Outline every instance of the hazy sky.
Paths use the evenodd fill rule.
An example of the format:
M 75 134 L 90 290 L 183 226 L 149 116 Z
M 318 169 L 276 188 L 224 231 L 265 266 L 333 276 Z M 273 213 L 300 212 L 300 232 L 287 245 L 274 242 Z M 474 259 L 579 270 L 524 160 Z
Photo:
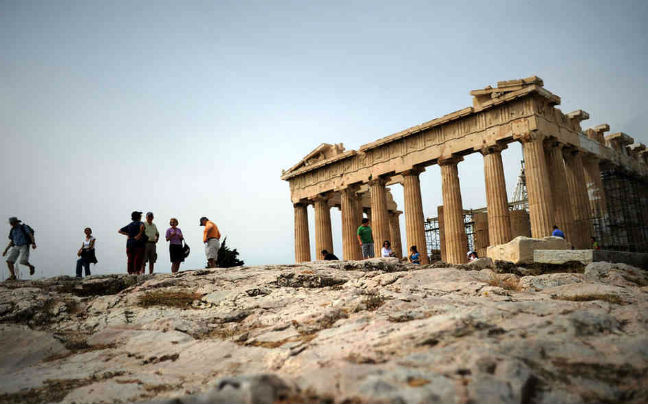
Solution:
M 279 175 L 320 144 L 343 142 L 347 150 L 472 104 L 469 91 L 504 80 L 539 75 L 548 89 L 561 97 L 563 112 L 582 109 L 591 114 L 584 128 L 605 122 L 647 144 L 648 1 L 485 1 L 481 2 L 385 1 L 0 1 L 0 145 L 2 149 L 0 217 L 8 234 L 7 217 L 18 216 L 37 230 L 38 249 L 31 255 L 39 276 L 72 274 L 85 225 L 92 227 L 97 238 L 98 273 L 126 272 L 125 238 L 116 231 L 129 222 L 131 210 L 154 211 L 159 229 L 166 230 L 169 217 L 176 216 L 193 252 L 182 268 L 199 268 L 205 261 L 198 219 L 204 215 L 214 220 L 247 264 L 293 262 L 293 220 L 288 185 Z M 464 208 L 486 206 L 481 155 L 477 153 L 459 165 Z M 441 201 L 439 167 L 431 167 L 421 176 L 425 216 L 434 216 Z M 509 197 L 515 187 L 522 152 L 517 144 L 504 152 Z M 335 252 L 341 255 L 340 212 L 332 209 Z M 170 272 L 167 243 L 158 245 L 158 270 Z M 402 210 L 402 186 L 391 187 Z M 312 250 L 314 246 L 313 213 L 310 209 Z

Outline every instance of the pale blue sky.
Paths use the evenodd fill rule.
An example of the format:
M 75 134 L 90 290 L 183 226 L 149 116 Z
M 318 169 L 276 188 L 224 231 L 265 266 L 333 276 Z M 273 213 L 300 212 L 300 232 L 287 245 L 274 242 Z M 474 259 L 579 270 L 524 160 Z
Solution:
M 248 264 L 288 263 L 293 261 L 293 222 L 288 185 L 279 179 L 282 168 L 288 168 L 321 143 L 343 143 L 349 149 L 472 104 L 468 91 L 504 80 L 537 75 L 544 79 L 546 88 L 562 97 L 562 111 L 584 109 L 592 115 L 585 128 L 605 122 L 647 144 L 648 3 L 644 1 L 479 2 L 293 1 L 0 1 L 0 171 L 0 220 L 16 215 L 37 229 L 38 249 L 32 256 L 40 275 L 72 274 L 84 226 L 92 226 L 97 237 L 98 273 L 125 272 L 125 240 L 116 230 L 128 223 L 131 210 L 154 211 L 159 229 L 166 230 L 169 217 L 176 215 L 193 251 L 184 269 L 205 265 L 197 219 L 204 214 L 214 220 Z M 459 166 L 465 208 L 485 206 L 481 155 L 473 155 Z M 433 217 L 441 201 L 439 169 L 434 166 L 421 176 L 425 214 Z M 521 155 L 516 145 L 504 153 L 509 193 L 514 189 Z M 332 210 L 336 253 L 341 254 L 340 211 Z M 169 272 L 167 245 L 159 244 L 159 271 Z M 402 207 L 402 187 L 392 189 Z

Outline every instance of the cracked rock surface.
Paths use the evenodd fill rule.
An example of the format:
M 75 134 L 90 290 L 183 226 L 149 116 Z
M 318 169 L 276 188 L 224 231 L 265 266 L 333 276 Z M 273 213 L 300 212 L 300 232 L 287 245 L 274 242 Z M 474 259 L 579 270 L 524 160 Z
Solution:
M 452 267 L 407 265 L 390 258 L 354 262 L 318 262 L 301 265 L 281 265 L 202 270 L 150 276 L 108 275 L 77 280 L 65 277 L 0 284 L 0 337 L 4 347 L 0 360 L 0 402 L 25 403 L 102 403 L 135 402 L 184 403 L 256 402 L 413 403 L 541 403 L 648 402 L 648 273 L 623 264 L 592 263 L 584 271 L 523 276 L 497 273 L 483 265 Z

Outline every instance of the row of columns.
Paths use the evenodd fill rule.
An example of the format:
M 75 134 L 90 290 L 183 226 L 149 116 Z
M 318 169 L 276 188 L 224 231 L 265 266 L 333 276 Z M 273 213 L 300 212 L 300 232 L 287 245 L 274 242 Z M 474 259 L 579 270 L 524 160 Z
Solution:
M 558 225 L 576 248 L 588 248 L 592 232 L 590 216 L 605 209 L 605 201 L 598 162 L 591 157 L 584 159 L 580 152 L 568 148 L 537 133 L 528 133 L 520 138 L 523 148 L 531 230 L 531 237 L 539 238 L 551 235 L 553 225 Z M 455 264 L 466 262 L 467 241 L 457 164 L 464 159 L 458 156 L 439 160 L 442 180 L 443 211 L 439 211 L 439 225 L 443 227 L 441 243 L 444 261 Z M 480 151 L 483 156 L 488 218 L 488 235 L 491 245 L 503 244 L 511 240 L 511 222 L 501 152 L 505 149 L 505 145 L 497 144 L 483 147 Z M 386 192 L 386 178 L 375 178 L 369 181 L 369 190 L 371 198 L 370 216 L 375 248 L 375 255 L 379 257 L 383 241 L 390 240 L 395 251 L 400 250 L 400 227 L 397 213 L 388 211 Z M 404 190 L 407 251 L 412 244 L 417 246 L 423 263 L 429 263 L 425 234 L 423 210 L 419 176 L 424 168 L 414 168 L 402 173 Z M 343 235 L 343 258 L 347 260 L 362 259 L 356 232 L 363 216 L 363 207 L 357 195 L 358 186 L 349 186 L 341 191 L 341 203 Z M 322 249 L 333 251 L 329 204 L 325 196 L 314 198 L 316 231 L 316 248 L 318 259 Z M 297 262 L 310 261 L 306 204 L 298 202 L 295 206 L 295 254 Z M 594 200 L 590 195 L 599 195 Z
M 553 225 L 557 225 L 565 234 L 567 239 L 576 249 L 585 249 L 590 247 L 590 239 L 592 235 L 592 217 L 601 217 L 605 209 L 605 199 L 598 160 L 593 156 L 584 156 L 581 151 L 568 147 L 537 133 L 529 133 L 521 138 L 525 163 L 525 172 L 532 237 L 539 238 L 551 235 Z

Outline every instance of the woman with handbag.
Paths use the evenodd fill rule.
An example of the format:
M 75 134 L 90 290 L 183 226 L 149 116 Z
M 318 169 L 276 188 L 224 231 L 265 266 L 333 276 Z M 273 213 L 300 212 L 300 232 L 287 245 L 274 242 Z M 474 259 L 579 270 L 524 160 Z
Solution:
M 85 276 L 90 276 L 90 263 L 97 263 L 94 246 L 96 239 L 92 235 L 92 229 L 88 227 L 83 230 L 86 236 L 83 241 L 82 245 L 77 254 L 81 258 L 77 259 L 76 274 L 77 279 L 82 277 L 82 269 L 85 269 Z
M 166 231 L 166 240 L 170 243 L 169 248 L 170 260 L 172 264 L 171 269 L 171 273 L 176 273 L 179 271 L 180 263 L 184 261 L 185 253 L 184 255 L 183 240 L 184 240 L 181 229 L 177 227 L 179 223 L 176 218 L 171 218 L 169 223 L 171 227 Z

